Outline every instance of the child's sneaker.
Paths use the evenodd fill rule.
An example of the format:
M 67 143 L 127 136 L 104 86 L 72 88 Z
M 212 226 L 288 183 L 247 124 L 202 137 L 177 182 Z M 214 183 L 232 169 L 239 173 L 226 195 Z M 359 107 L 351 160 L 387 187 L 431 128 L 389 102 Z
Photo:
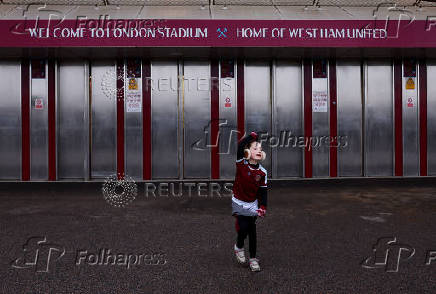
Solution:
M 260 271 L 260 267 L 258 261 L 260 261 L 256 258 L 250 258 L 249 260 L 249 264 L 251 271 Z
M 236 246 L 236 243 L 234 246 L 234 250 L 236 257 L 237 261 L 240 263 L 245 263 L 246 260 L 245 255 L 244 248 L 241 248 L 241 249 Z

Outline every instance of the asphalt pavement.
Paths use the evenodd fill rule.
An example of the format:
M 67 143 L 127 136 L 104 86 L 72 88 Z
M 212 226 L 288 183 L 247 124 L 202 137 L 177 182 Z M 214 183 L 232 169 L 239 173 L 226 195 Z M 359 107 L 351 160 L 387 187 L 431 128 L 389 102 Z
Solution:
M 408 179 L 347 179 L 270 181 L 267 216 L 257 222 L 258 256 L 262 271 L 251 273 L 248 266 L 237 264 L 233 251 L 236 236 L 234 219 L 231 215 L 231 195 L 223 192 L 224 182 L 218 182 L 220 193 L 213 194 L 209 189 L 212 183 L 206 182 L 201 187 L 182 184 L 183 193 L 178 196 L 170 190 L 180 184 L 152 183 L 154 195 L 144 183 L 136 183 L 135 199 L 123 207 L 116 207 L 104 197 L 101 182 L 12 183 L 0 182 L 0 282 L 0 292 L 5 294 L 68 293 L 105 293 L 314 293 L 436 293 L 436 178 Z M 248 254 L 248 239 L 244 245 Z

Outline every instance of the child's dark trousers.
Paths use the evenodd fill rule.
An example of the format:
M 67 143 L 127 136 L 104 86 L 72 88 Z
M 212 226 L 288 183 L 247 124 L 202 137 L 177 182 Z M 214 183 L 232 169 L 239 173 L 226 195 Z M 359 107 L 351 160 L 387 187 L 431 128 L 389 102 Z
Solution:
M 238 248 L 244 248 L 244 241 L 248 234 L 249 242 L 249 252 L 250 258 L 256 258 L 256 248 L 257 244 L 256 235 L 256 224 L 257 216 L 235 215 L 236 219 L 235 225 L 237 233 L 237 242 L 236 244 Z

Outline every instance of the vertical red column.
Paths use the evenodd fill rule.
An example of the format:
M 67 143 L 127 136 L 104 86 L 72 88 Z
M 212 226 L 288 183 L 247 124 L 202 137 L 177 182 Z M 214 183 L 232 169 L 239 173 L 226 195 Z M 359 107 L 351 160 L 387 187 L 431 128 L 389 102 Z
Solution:
M 238 141 L 244 136 L 245 132 L 245 113 L 244 108 L 245 110 L 244 104 L 245 100 L 244 93 L 244 61 L 239 59 L 237 62 L 237 119 L 238 137 Z
M 212 147 L 211 150 L 211 179 L 219 179 L 220 175 L 219 170 L 219 148 L 218 144 L 219 134 L 219 67 L 218 60 L 212 60 L 211 65 L 211 111 L 211 131 L 210 138 Z
M 312 151 L 310 147 L 310 139 L 312 135 L 312 68 L 310 59 L 306 59 L 303 61 L 304 75 L 304 134 L 305 138 L 304 161 L 305 172 L 304 176 L 307 178 L 312 178 Z
M 403 156 L 402 133 L 402 63 L 401 59 L 395 59 L 394 62 L 394 126 L 395 140 L 394 144 L 395 148 L 395 176 L 403 176 Z
M 22 131 L 22 180 L 26 181 L 30 180 L 30 69 L 29 65 L 30 63 L 28 59 L 22 59 L 21 64 L 21 109 Z
M 56 101 L 55 97 L 56 93 L 55 76 L 55 61 L 52 59 L 48 59 L 48 76 L 47 74 L 48 81 L 48 169 L 49 181 L 56 181 Z
M 427 71 L 426 64 L 425 60 L 420 60 L 419 65 L 419 119 L 420 117 L 419 123 L 420 129 L 419 127 L 420 145 L 420 176 L 427 176 Z
M 152 174 L 151 164 L 152 156 L 151 135 L 152 137 L 151 128 L 151 65 L 150 60 L 143 60 L 142 65 L 142 76 L 143 108 L 143 180 L 151 180 Z
M 330 153 L 330 177 L 337 177 L 337 92 L 336 69 L 336 60 L 332 59 L 329 64 L 329 73 L 330 107 L 330 149 L 329 147 Z
M 117 89 L 117 169 L 118 179 L 124 179 L 124 59 L 118 59 L 116 65 L 116 69 L 117 79 L 116 83 Z

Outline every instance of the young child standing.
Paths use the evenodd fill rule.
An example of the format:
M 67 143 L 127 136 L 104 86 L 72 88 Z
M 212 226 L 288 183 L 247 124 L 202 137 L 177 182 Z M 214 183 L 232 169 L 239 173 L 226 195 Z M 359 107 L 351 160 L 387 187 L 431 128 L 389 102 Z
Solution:
M 245 263 L 244 241 L 248 235 L 249 241 L 249 266 L 252 271 L 260 271 L 259 261 L 256 257 L 257 236 L 256 235 L 256 221 L 258 217 L 263 217 L 266 215 L 267 199 L 267 170 L 258 162 L 265 159 L 266 155 L 262 148 L 257 135 L 254 131 L 247 136 L 242 138 L 238 144 L 236 164 L 236 173 L 233 187 L 232 204 L 232 214 L 236 219 L 235 225 L 237 233 L 236 243 L 234 246 L 234 250 L 236 258 L 239 263 Z

